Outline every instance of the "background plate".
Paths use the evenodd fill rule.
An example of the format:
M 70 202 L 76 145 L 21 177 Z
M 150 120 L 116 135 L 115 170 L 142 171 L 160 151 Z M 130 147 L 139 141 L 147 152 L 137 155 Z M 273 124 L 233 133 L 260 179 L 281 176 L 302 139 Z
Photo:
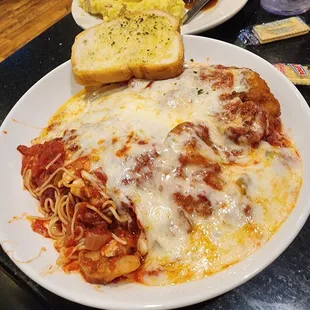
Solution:
M 30 144 L 31 139 L 37 136 L 55 111 L 69 98 L 80 89 L 72 77 L 70 60 L 51 72 L 34 85 L 18 102 L 1 125 L 0 140 L 1 151 L 0 156 L 0 185 L 1 193 L 0 216 L 0 241 L 4 249 L 20 269 L 33 280 L 45 288 L 67 299 L 90 306 L 107 309 L 163 309 L 181 307 L 215 297 L 245 282 L 268 265 L 284 251 L 301 229 L 310 212 L 310 199 L 309 195 L 310 173 L 304 174 L 304 181 L 296 207 L 286 221 L 268 243 L 245 260 L 219 273 L 204 279 L 174 286 L 162 287 L 150 287 L 137 284 L 126 284 L 102 286 L 95 286 L 85 282 L 78 274 L 67 275 L 60 271 L 53 271 L 57 254 L 50 241 L 33 232 L 27 220 L 18 220 L 8 223 L 15 216 L 21 216 L 24 211 L 30 214 L 37 214 L 37 204 L 28 192 L 22 190 L 22 179 L 20 175 L 21 157 L 15 148 L 20 144 Z M 260 73 L 270 86 L 271 90 L 279 100 L 282 106 L 283 122 L 290 135 L 294 140 L 302 158 L 304 171 L 310 171 L 310 145 L 304 142 L 310 139 L 309 131 L 305 130 L 310 125 L 310 112 L 306 102 L 293 84 L 269 63 L 257 56 L 238 47 L 216 40 L 192 36 L 184 36 L 185 56 L 187 60 L 192 58 L 196 61 L 218 64 L 248 67 Z M 20 263 L 35 257 L 43 246 L 48 250 L 31 263 Z
M 248 0 L 219 0 L 215 7 L 205 12 L 201 12 L 189 23 L 181 27 L 181 34 L 193 34 L 201 32 L 215 27 L 218 25 L 223 23 L 232 17 L 240 11 L 244 6 Z M 72 15 L 75 21 L 81 28 L 86 29 L 90 27 L 101 23 L 102 19 L 98 17 L 93 16 L 87 13 L 78 6 L 78 0 L 73 0 L 72 5 Z

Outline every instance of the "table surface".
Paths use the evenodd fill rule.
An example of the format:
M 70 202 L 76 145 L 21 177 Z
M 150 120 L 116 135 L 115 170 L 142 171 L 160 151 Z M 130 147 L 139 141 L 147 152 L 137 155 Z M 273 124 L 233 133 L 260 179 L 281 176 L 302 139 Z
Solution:
M 281 256 L 261 273 L 245 284 L 221 296 L 200 304 L 185 308 L 186 310 L 201 309 L 288 309 L 309 310 L 310 303 L 310 220 L 308 220 L 302 230 L 293 242 Z M 81 30 L 75 23 L 72 17 L 68 15 L 49 29 L 0 64 L 0 124 L 18 99 L 36 82 L 50 71 L 70 58 L 71 47 L 75 37 Z M 89 308 L 65 300 L 47 291 L 32 281 L 15 266 L 0 247 L 0 269 L 5 272 L 0 272 L 0 309 L 70 309 L 85 310 Z M 262 46 L 248 46 L 247 49 L 273 63 L 287 62 L 292 63 L 310 64 L 310 34 L 296 38 L 272 43 Z M 267 13 L 261 8 L 258 0 L 249 0 L 246 6 L 235 17 L 215 29 L 199 34 L 202 36 L 215 38 L 238 45 L 237 37 L 240 30 L 246 26 L 276 20 L 281 17 Z M 310 86 L 297 87 L 310 105 Z M 303 16 L 308 24 L 310 23 L 310 16 L 309 12 Z

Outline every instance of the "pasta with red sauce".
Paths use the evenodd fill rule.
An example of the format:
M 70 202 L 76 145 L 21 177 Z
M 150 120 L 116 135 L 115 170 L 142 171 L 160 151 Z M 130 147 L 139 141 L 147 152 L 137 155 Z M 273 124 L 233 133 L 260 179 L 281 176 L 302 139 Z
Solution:
M 140 232 L 134 213 L 124 208 L 123 214 L 118 214 L 115 203 L 107 196 L 105 189 L 107 177 L 101 169 L 88 171 L 89 164 L 86 157 L 79 158 L 69 164 L 65 164 L 66 154 L 62 139 L 54 139 L 42 144 L 36 144 L 30 147 L 19 145 L 18 150 L 23 156 L 21 173 L 23 177 L 25 187 L 39 202 L 39 210 L 42 216 L 31 216 L 33 230 L 45 237 L 55 240 L 55 247 L 60 253 L 57 263 L 66 271 L 80 270 L 87 281 L 93 283 L 106 283 L 132 272 L 140 267 L 143 255 L 139 252 L 138 243 Z

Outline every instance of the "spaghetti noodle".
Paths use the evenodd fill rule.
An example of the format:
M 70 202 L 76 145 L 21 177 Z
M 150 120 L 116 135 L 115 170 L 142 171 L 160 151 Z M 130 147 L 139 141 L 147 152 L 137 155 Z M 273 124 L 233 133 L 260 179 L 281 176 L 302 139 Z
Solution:
M 64 270 L 72 270 L 72 266 L 81 271 L 88 282 L 106 283 L 122 275 L 126 275 L 140 266 L 140 255 L 138 249 L 139 230 L 136 222 L 134 231 L 129 230 L 128 219 L 132 223 L 135 219 L 131 213 L 125 214 L 127 210 L 122 210 L 123 216 L 119 215 L 116 205 L 112 199 L 107 195 L 103 177 L 99 177 L 102 171 L 85 171 L 85 166 L 78 160 L 65 162 L 66 157 L 65 146 L 58 138 L 50 141 L 28 147 L 22 145 L 17 148 L 23 156 L 22 173 L 25 188 L 39 201 L 39 211 L 43 216 L 27 216 L 32 222 L 33 230 L 53 240 L 55 247 L 60 253 L 57 263 L 62 266 Z M 115 262 L 125 256 L 132 256 L 136 263 L 132 266 L 123 265 L 123 272 L 114 268 Z M 107 264 L 105 271 L 98 270 L 98 260 L 114 260 L 114 264 Z M 98 255 L 102 256 L 92 261 L 92 257 Z M 100 253 L 109 253 L 107 257 L 103 257 Z M 80 258 L 85 255 L 89 257 L 85 260 Z M 113 246 L 113 253 L 110 251 Z M 87 271 L 91 268 L 92 272 Z

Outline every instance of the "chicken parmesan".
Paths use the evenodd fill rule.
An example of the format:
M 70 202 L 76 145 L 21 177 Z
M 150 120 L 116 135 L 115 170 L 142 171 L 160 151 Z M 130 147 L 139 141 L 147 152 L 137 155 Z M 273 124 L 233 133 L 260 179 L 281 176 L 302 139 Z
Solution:
M 302 182 L 301 160 L 295 145 L 282 130 L 280 105 L 260 76 L 249 69 L 195 64 L 189 67 L 177 78 L 160 81 L 132 80 L 128 82 L 90 88 L 77 94 L 62 106 L 51 119 L 41 136 L 33 140 L 32 146 L 18 145 L 18 150 L 22 155 L 22 174 L 25 188 L 38 200 L 41 216 L 31 217 L 32 229 L 45 237 L 52 239 L 59 254 L 58 263 L 66 272 L 79 271 L 88 282 L 103 284 L 124 278 L 150 285 L 174 284 L 209 276 L 240 261 L 262 246 L 273 235 L 295 206 Z

